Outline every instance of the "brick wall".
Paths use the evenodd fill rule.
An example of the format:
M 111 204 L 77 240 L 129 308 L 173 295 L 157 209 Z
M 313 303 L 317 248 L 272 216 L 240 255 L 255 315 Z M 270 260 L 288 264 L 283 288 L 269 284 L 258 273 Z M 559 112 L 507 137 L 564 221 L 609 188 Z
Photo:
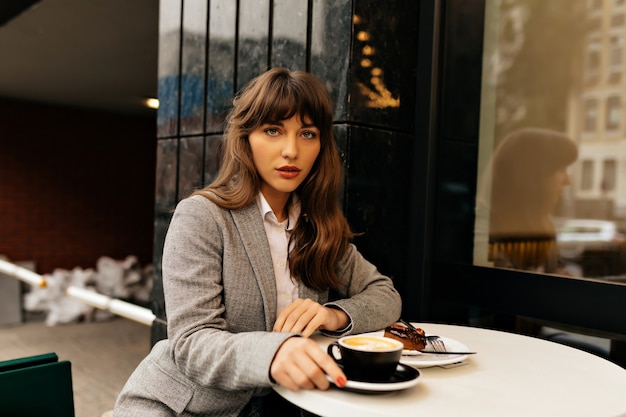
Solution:
M 35 262 L 37 272 L 42 274 L 52 272 L 55 268 L 94 267 L 98 257 L 104 255 L 120 259 L 132 254 L 138 256 L 142 265 L 152 262 L 154 207 L 154 183 L 156 136 L 156 118 L 127 115 L 106 112 L 53 106 L 0 99 L 0 253 L 13 261 L 31 260 Z

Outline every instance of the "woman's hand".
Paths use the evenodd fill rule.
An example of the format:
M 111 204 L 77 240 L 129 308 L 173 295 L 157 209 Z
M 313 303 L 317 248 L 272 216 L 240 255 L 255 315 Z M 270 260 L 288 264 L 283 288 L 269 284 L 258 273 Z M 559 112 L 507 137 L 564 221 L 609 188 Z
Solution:
M 307 338 L 318 329 L 333 331 L 347 327 L 349 318 L 346 313 L 339 309 L 326 307 L 310 299 L 297 299 L 282 311 L 277 318 L 273 330 L 277 332 L 293 332 L 300 333 Z
M 270 366 L 270 374 L 276 383 L 288 389 L 295 391 L 302 389 L 317 389 L 326 390 L 331 385 L 326 377 L 327 374 L 339 388 L 345 386 L 346 376 L 331 357 L 318 346 L 316 342 L 311 339 L 303 337 L 291 337 L 280 346 Z

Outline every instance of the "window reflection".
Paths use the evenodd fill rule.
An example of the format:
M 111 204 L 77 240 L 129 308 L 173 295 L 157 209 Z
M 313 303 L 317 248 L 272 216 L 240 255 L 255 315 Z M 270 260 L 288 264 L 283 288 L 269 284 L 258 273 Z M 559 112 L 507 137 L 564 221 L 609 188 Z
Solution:
M 564 188 L 571 184 L 567 169 L 577 158 L 578 152 L 576 144 L 564 134 L 549 129 L 524 128 L 507 135 L 497 147 L 490 165 L 490 190 L 488 200 L 485 196 L 480 202 L 485 208 L 488 219 L 488 261 L 495 266 L 550 273 L 571 274 L 562 260 L 557 245 L 557 233 L 553 214 L 558 208 Z
M 626 222 L 626 173 L 625 72 L 626 0 L 486 0 L 478 180 L 474 264 L 600 279 L 626 284 L 626 244 L 623 239 Z

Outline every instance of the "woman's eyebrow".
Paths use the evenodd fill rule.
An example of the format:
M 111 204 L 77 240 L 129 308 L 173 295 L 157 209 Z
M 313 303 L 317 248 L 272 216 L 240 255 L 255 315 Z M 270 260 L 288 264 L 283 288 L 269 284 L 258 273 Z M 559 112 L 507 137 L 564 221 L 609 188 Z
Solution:
M 264 121 L 263 125 L 277 125 L 283 127 L 284 127 L 284 125 L 283 120 L 274 121 L 270 120 L 269 120 L 265 122 Z M 303 123 L 301 124 L 301 128 L 310 128 L 312 127 L 318 129 L 316 125 L 312 122 L 308 123 Z
M 269 120 L 267 121 L 262 124 L 267 125 L 275 125 L 284 126 L 282 120 L 275 121 L 273 120 Z

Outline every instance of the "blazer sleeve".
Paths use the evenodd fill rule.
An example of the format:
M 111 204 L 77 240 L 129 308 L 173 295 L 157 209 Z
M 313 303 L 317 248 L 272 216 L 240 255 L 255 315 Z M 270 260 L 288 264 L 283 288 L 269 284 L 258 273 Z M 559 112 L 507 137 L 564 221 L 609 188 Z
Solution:
M 230 215 L 230 210 L 224 210 L 200 195 L 180 201 L 175 211 L 164 244 L 162 263 L 163 283 L 167 320 L 170 355 L 181 373 L 199 384 L 229 390 L 251 389 L 271 385 L 269 367 L 277 349 L 292 334 L 267 331 L 266 322 L 263 316 L 264 304 L 258 289 L 257 279 L 243 246 L 242 238 Z M 225 302 L 225 279 L 230 291 L 228 298 L 246 304 L 246 309 L 237 308 L 229 309 Z M 243 319 L 227 314 L 245 309 L 261 314 L 250 314 Z M 239 273 L 222 274 L 226 265 L 237 265 Z M 229 321 L 239 324 L 236 333 L 230 328 Z
M 339 266 L 339 274 L 344 284 L 336 290 L 340 298 L 325 304 L 338 307 L 345 311 L 351 319 L 351 326 L 347 333 L 361 333 L 379 330 L 397 321 L 400 317 L 402 306 L 402 301 L 390 278 L 380 273 L 376 267 L 364 258 L 352 243 Z

